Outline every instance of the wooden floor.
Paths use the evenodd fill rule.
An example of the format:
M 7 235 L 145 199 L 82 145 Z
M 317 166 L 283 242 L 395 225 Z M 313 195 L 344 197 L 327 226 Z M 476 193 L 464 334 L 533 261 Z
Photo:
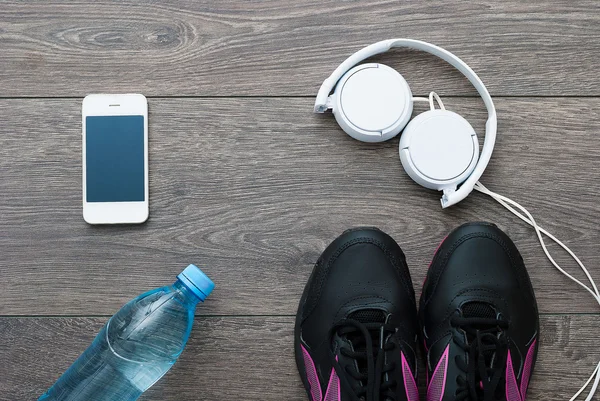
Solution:
M 356 225 L 376 225 L 391 234 L 405 250 L 414 282 L 421 283 L 436 245 L 450 229 L 468 220 L 493 220 L 515 240 L 529 268 L 542 314 L 541 349 L 528 400 L 567 400 L 585 380 L 600 357 L 598 341 L 599 311 L 592 298 L 558 273 L 544 257 L 532 231 L 484 195 L 476 194 L 449 210 L 439 208 L 439 194 L 419 188 L 403 173 L 397 154 L 398 139 L 381 144 L 363 144 L 344 135 L 331 116 L 312 114 L 313 98 L 322 80 L 346 57 L 363 46 L 382 39 L 406 37 L 430 41 L 456 53 L 478 73 L 494 97 L 498 109 L 499 133 L 493 158 L 482 180 L 490 188 L 515 199 L 532 210 L 540 223 L 572 247 L 599 280 L 600 206 L 597 198 L 600 186 L 600 4 L 595 0 L 430 2 L 303 0 L 270 1 L 72 2 L 40 2 L 0 1 L 0 350 L 0 401 L 35 400 L 84 350 L 107 319 L 127 300 L 145 290 L 169 283 L 188 262 L 198 264 L 218 285 L 208 301 L 200 307 L 190 343 L 173 370 L 143 396 L 142 400 L 306 400 L 292 357 L 292 325 L 300 294 L 319 253 L 343 230 Z M 139 92 L 149 97 L 150 175 L 150 219 L 145 225 L 126 227 L 92 227 L 83 222 L 81 210 L 81 100 L 87 93 Z M 468 118 L 482 137 L 485 111 L 475 92 L 460 74 L 429 55 L 400 50 L 374 59 L 399 69 L 417 96 L 436 90 L 449 108 Z M 581 276 L 563 254 L 557 259 Z

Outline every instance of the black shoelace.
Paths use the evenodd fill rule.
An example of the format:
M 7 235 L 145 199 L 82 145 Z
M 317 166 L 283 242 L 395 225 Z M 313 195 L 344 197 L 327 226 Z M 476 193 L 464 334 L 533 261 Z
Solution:
M 385 352 L 395 349 L 396 345 L 390 341 L 386 341 L 389 334 L 394 333 L 395 329 L 387 323 L 362 323 L 351 318 L 340 322 L 333 327 L 330 333 L 330 342 L 335 334 L 346 338 L 352 343 L 353 349 L 344 346 L 340 350 L 341 355 L 356 360 L 356 366 L 351 366 L 347 365 L 343 368 L 332 352 L 331 361 L 339 379 L 341 385 L 350 396 L 353 401 L 395 401 L 394 389 L 397 383 L 391 376 L 396 367 L 395 363 L 385 364 Z M 357 365 L 364 368 L 356 369 Z M 351 383 L 350 378 L 355 379 Z M 360 384 L 354 384 L 357 380 Z
M 456 393 L 455 400 L 482 401 L 504 400 L 505 369 L 508 346 L 505 331 L 508 327 L 508 321 L 494 318 L 466 317 L 456 315 L 452 317 L 451 324 L 465 332 L 467 339 L 455 336 L 453 341 L 464 350 L 468 356 L 466 360 L 461 356 L 456 357 L 457 366 L 464 374 L 457 377 L 458 388 Z

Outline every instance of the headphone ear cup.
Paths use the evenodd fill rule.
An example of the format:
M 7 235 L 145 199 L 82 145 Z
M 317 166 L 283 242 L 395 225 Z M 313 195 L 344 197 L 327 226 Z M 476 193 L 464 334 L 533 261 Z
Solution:
M 347 72 L 339 81 L 332 96 L 333 100 L 333 113 L 339 125 L 347 134 L 356 139 L 365 142 L 381 142 L 395 137 L 407 124 L 412 114 L 413 108 L 413 102 L 412 93 L 407 82 L 396 70 L 382 64 L 370 63 L 356 66 Z
M 458 114 L 447 110 L 436 109 L 424 112 L 412 119 L 405 129 L 400 139 L 399 148 L 400 158 L 404 169 L 413 180 L 426 188 L 438 190 L 450 190 L 455 189 L 471 174 L 477 163 L 479 155 L 479 145 L 475 131 L 468 121 Z

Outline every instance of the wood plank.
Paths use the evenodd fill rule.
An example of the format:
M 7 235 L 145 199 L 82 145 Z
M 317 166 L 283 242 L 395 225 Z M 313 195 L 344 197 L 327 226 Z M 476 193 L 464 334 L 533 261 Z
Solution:
M 140 399 L 147 400 L 274 400 L 302 401 L 307 399 L 298 377 L 293 356 L 293 317 L 229 317 L 198 319 L 188 346 L 173 369 Z M 0 318 L 0 361 L 0 400 L 15 401 L 34 399 L 46 390 L 89 344 L 104 322 L 104 318 Z M 600 356 L 596 340 L 596 329 L 600 323 L 600 316 L 547 316 L 542 316 L 540 350 L 528 397 L 529 401 L 546 400 L 565 400 L 573 394 L 591 373 Z
M 401 36 L 429 41 L 454 52 L 479 73 L 493 95 L 600 95 L 600 80 L 597 73 L 597 62 L 600 57 L 600 3 L 594 0 L 570 1 L 541 0 L 537 2 L 481 0 L 460 3 L 379 1 L 366 3 L 322 0 L 240 2 L 231 0 L 218 1 L 130 2 L 113 1 L 75 2 L 69 0 L 36 2 L 35 7 L 25 2 L 11 0 L 1 2 L 0 19 L 0 96 L 19 97 L 51 96 L 56 97 L 79 96 L 96 92 L 139 92 L 155 96 L 195 95 L 200 96 L 313 96 L 322 81 L 342 60 L 365 45 L 384 39 Z M 406 75 L 415 93 L 422 94 L 434 90 L 446 94 L 474 94 L 473 90 L 459 74 L 432 57 L 400 51 L 376 60 L 389 63 Z
M 332 117 L 311 114 L 311 99 L 272 98 L 268 99 L 150 99 L 150 168 L 151 218 L 145 225 L 125 227 L 97 227 L 86 225 L 81 215 L 80 99 L 0 100 L 0 172 L 0 292 L 3 296 L 0 315 L 110 315 L 126 301 L 145 290 L 173 282 L 174 276 L 189 263 L 199 264 L 214 280 L 218 287 L 200 313 L 212 315 L 293 314 L 313 264 L 328 243 L 347 228 L 358 225 L 376 225 L 390 233 L 405 250 L 416 288 L 421 284 L 434 248 L 449 230 L 469 220 L 490 220 L 506 230 L 521 249 L 532 278 L 542 312 L 596 312 L 590 296 L 556 272 L 544 256 L 531 230 L 483 195 L 475 194 L 456 207 L 441 211 L 438 194 L 415 185 L 403 171 L 397 156 L 398 139 L 382 144 L 365 144 L 351 139 L 338 129 Z M 600 152 L 600 99 L 498 99 L 500 133 L 496 151 L 482 182 L 530 208 L 538 222 L 569 244 L 587 265 L 594 276 L 599 278 L 600 209 L 595 198 L 600 178 L 598 163 Z M 485 113 L 476 99 L 445 99 L 447 106 L 469 118 L 481 132 Z

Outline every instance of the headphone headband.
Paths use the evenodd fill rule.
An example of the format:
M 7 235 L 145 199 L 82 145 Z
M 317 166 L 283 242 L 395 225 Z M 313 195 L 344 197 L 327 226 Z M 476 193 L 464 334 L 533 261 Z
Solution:
M 476 183 L 482 175 L 489 162 L 494 147 L 497 129 L 497 118 L 493 101 L 484 84 L 474 71 L 461 59 L 444 49 L 429 43 L 417 40 L 407 39 L 391 39 L 375 43 L 360 50 L 349 57 L 337 67 L 334 71 L 323 83 L 320 88 L 315 102 L 314 111 L 321 114 L 328 109 L 327 100 L 329 95 L 342 76 L 351 68 L 362 61 L 377 54 L 386 52 L 392 48 L 399 47 L 415 49 L 429 53 L 446 61 L 460 71 L 471 83 L 482 98 L 488 112 L 485 137 L 483 146 L 479 160 L 472 173 L 456 191 L 445 191 L 441 201 L 443 209 L 455 204 L 467 197 L 472 191 Z

